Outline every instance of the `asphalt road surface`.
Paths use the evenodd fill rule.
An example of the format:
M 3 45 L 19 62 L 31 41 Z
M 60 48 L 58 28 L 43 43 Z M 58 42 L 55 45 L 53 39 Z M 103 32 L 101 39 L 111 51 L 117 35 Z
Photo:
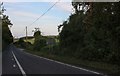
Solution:
M 17 48 L 13 45 L 11 45 L 13 44 L 9 45 L 7 49 L 3 52 L 2 61 L 2 75 L 14 75 L 27 76 L 31 75 L 35 76 L 36 75 L 51 74 L 58 75 L 58 74 L 63 76 L 64 73 L 64 75 L 68 75 L 72 76 L 71 75 L 75 76 L 77 75 L 81 76 L 84 75 L 82 76 L 87 75 L 85 76 L 89 75 L 93 76 L 93 75 L 97 76 L 101 74 L 100 73 L 92 71 L 78 67 L 73 66 L 59 62 L 51 60 L 41 57 L 36 56 L 25 52 L 22 50 Z

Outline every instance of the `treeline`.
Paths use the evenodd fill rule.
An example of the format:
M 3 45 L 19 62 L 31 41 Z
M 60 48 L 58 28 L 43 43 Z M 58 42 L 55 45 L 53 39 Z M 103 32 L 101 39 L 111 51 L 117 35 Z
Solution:
M 31 36 L 27 36 L 27 40 L 28 39 L 33 39 L 35 37 Z M 20 38 L 25 40 L 26 38 L 26 37 L 22 37 Z
M 99 62 L 111 63 L 112 64 L 120 65 L 120 24 L 120 2 L 113 3 L 109 2 L 100 3 L 86 2 L 72 2 L 72 6 L 73 6 L 75 12 L 69 16 L 68 20 L 63 22 L 62 24 L 58 26 L 59 36 L 58 36 L 55 38 L 60 40 L 56 43 L 51 45 L 51 41 L 53 41 L 52 39 L 48 39 L 47 37 L 42 36 L 40 31 L 36 31 L 34 34 L 35 41 L 34 44 L 31 45 L 29 42 L 25 43 L 21 38 L 18 43 L 19 44 L 21 44 L 22 47 L 24 42 L 24 47 L 29 49 L 33 51 L 37 51 L 42 52 L 47 55 L 49 54 L 52 55 L 67 57 L 69 57 L 84 60 Z M 61 27 L 63 27 L 61 31 L 60 30 Z
M 70 16 L 68 20 L 63 22 L 64 23 L 58 26 L 58 31 L 62 27 L 63 27 L 59 35 L 60 43 L 60 50 L 59 52 L 63 55 L 74 57 L 80 59 L 84 59 L 92 61 L 97 61 L 120 65 L 120 20 L 120 2 L 113 3 L 109 2 L 100 3 L 84 2 L 72 2 L 72 5 L 75 11 L 75 13 Z
M 0 17 L 1 15 L 0 19 L 2 20 L 2 26 L 1 24 L 2 28 L 2 50 L 4 50 L 9 44 L 13 42 L 13 37 L 11 32 L 9 28 L 9 26 L 13 25 L 12 24 L 11 21 L 10 21 L 8 16 L 3 14 L 5 10 L 4 8 L 4 6 L 0 12 Z M 3 4 L 4 3 L 1 3 L 1 7 Z
M 19 47 L 25 48 L 25 49 L 33 51 L 45 51 L 43 52 L 47 51 L 50 52 L 50 49 L 51 47 L 56 45 L 56 40 L 54 40 L 58 38 L 55 36 L 43 36 L 41 35 L 41 31 L 40 30 L 36 30 L 34 33 L 34 35 L 30 37 L 29 38 L 28 36 L 26 41 L 26 37 L 23 37 L 21 38 L 16 42 L 13 43 Z M 33 41 L 32 43 L 30 42 Z

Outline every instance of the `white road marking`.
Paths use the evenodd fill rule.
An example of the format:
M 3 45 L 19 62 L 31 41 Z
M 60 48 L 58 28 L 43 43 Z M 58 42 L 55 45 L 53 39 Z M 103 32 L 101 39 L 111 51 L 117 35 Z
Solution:
M 13 51 L 12 52 L 13 56 L 21 72 L 23 76 L 26 76 L 26 74 L 19 62 L 16 57 Z
M 82 70 L 96 74 L 106 76 L 108 75 L 105 75 L 105 74 L 94 71 L 93 71 L 79 67 L 78 67 L 68 64 L 61 62 L 50 59 L 39 56 L 35 55 L 25 52 L 23 53 L 25 53 L 36 57 L 50 61 L 58 63 L 64 65 L 75 68 L 81 70 Z M 23 51 L 22 50 L 22 52 L 23 52 Z
M 16 65 L 13 65 L 13 67 L 16 67 Z

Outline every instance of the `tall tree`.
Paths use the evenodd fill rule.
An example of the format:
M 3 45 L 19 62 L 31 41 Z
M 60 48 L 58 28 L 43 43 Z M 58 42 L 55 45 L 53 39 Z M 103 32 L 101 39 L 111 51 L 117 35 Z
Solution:
M 5 47 L 9 44 L 13 42 L 13 37 L 11 32 L 9 28 L 9 25 L 12 25 L 11 20 L 10 22 L 9 17 L 3 14 L 5 10 L 3 6 L 1 9 L 1 13 L 0 13 L 2 21 L 2 41 L 3 51 Z M 1 7 L 3 4 L 2 2 Z
M 95 3 L 90 2 L 84 3 L 86 2 L 72 2 L 73 8 L 75 9 L 75 13 L 70 16 L 68 20 L 68 21 L 63 22 L 63 24 L 59 26 L 59 29 L 62 25 L 63 27 L 60 33 L 60 44 L 63 50 L 64 54 L 65 52 L 72 56 L 79 58 L 91 60 L 109 62 L 114 63 L 119 65 L 120 61 L 119 62 L 120 56 L 120 55 L 117 55 L 120 53 L 119 49 L 120 50 L 120 31 L 119 33 L 120 27 L 120 21 L 119 23 L 120 17 L 120 2 L 115 3 L 113 2 L 102 2 L 104 3 L 94 2 Z

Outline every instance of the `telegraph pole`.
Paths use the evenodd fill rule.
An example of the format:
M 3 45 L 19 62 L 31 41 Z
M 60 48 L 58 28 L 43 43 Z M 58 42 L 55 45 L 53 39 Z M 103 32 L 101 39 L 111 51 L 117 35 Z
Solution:
M 26 43 L 27 41 L 27 25 L 26 27 Z

